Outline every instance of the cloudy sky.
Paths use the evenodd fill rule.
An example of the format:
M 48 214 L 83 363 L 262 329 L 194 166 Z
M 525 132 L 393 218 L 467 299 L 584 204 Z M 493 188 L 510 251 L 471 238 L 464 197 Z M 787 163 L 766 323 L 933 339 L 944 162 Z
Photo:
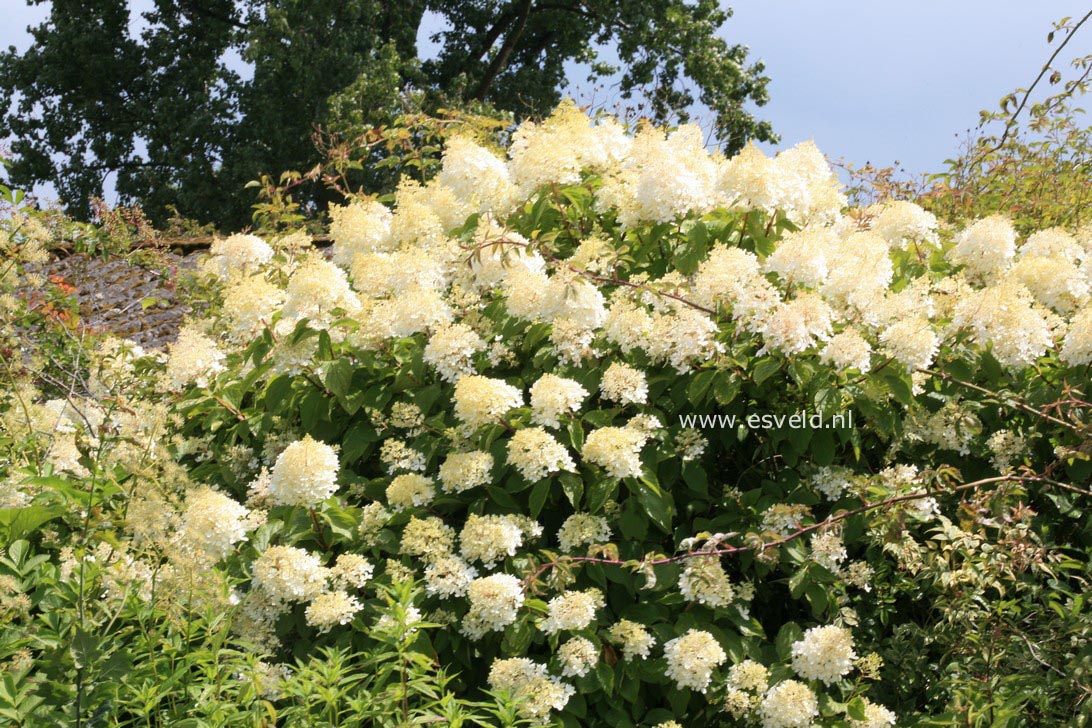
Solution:
M 1052 50 L 1045 41 L 1052 22 L 1066 15 L 1080 16 L 1088 10 L 1087 0 L 1052 0 L 1043 3 L 1024 0 L 916 0 L 912 2 L 877 2 L 873 0 L 733 0 L 734 16 L 721 32 L 729 42 L 749 45 L 753 58 L 765 61 L 770 79 L 770 103 L 757 112 L 771 121 L 786 146 L 812 138 L 831 158 L 888 165 L 898 161 L 909 174 L 940 170 L 944 159 L 951 156 L 983 108 L 992 108 L 1005 93 L 1030 83 Z M 46 16 L 43 7 L 27 7 L 22 0 L 2 0 L 6 18 L 0 29 L 0 47 L 26 47 L 30 40 L 25 28 Z M 1092 29 L 1082 30 L 1062 55 L 1066 59 L 1092 51 Z M 427 37 L 436 27 L 431 21 L 420 36 L 423 53 L 427 53 Z M 151 4 L 148 0 L 134 0 L 137 10 Z

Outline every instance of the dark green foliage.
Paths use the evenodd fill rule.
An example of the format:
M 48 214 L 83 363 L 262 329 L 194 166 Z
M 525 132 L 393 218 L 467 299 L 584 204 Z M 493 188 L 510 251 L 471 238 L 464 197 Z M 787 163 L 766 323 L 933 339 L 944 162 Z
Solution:
M 570 61 L 591 61 L 594 79 L 619 70 L 596 60 L 600 48 L 616 55 L 623 69 L 619 84 L 624 98 L 642 94 L 648 101 L 643 113 L 659 121 L 684 117 L 696 100 L 713 110 L 717 135 L 734 151 L 749 138 L 772 139 L 771 127 L 742 108 L 747 102 L 765 103 L 767 82 L 761 64 L 746 67 L 746 48 L 729 45 L 716 34 L 730 15 L 713 1 L 649 3 L 615 0 L 591 2 L 383 2 L 376 0 L 161 0 L 138 18 L 126 0 L 56 0 L 45 23 L 33 29 L 34 43 L 25 53 L 0 53 L 0 96 L 9 110 L 0 124 L 0 134 L 11 138 L 15 159 L 8 176 L 21 187 L 52 181 L 73 214 L 88 217 L 91 199 L 112 183 L 123 202 L 139 202 L 157 224 L 176 214 L 233 228 L 248 223 L 253 195 L 242 188 L 248 181 L 290 170 L 307 171 L 324 161 L 313 139 L 317 127 L 354 134 L 390 124 L 406 108 L 475 107 L 513 113 L 517 119 L 547 112 L 558 102 Z M 435 36 L 443 42 L 437 60 L 420 64 L 415 41 L 427 9 L 450 26 Z M 311 209 L 323 209 L 330 193 L 317 185 L 305 192 Z M 390 174 L 368 182 L 379 192 L 395 182 Z M 238 74 L 240 56 L 254 72 L 249 79 Z

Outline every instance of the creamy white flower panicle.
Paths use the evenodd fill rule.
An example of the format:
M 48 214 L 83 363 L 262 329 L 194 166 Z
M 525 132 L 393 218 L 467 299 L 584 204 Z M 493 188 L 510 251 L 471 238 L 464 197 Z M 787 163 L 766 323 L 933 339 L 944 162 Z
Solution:
M 575 692 L 573 687 L 549 675 L 546 667 L 527 658 L 495 659 L 489 673 L 488 680 L 492 690 L 509 692 L 519 701 L 520 711 L 523 716 L 537 723 L 545 723 L 551 710 L 562 710 Z
M 629 620 L 623 619 L 615 623 L 608 631 L 608 636 L 611 642 L 620 646 L 625 660 L 631 660 L 635 658 L 647 659 L 656 643 L 656 638 L 652 636 L 644 625 Z
M 718 167 L 705 150 L 702 130 L 695 124 L 683 124 L 669 134 L 648 124 L 643 126 L 634 137 L 627 160 L 617 174 L 606 182 L 606 186 L 616 188 L 605 197 L 619 209 L 619 221 L 628 227 L 643 222 L 668 222 L 691 212 L 704 213 L 716 205 L 717 195 Z
M 230 554 L 238 543 L 246 540 L 248 532 L 260 525 L 263 519 L 230 497 L 208 487 L 202 487 L 187 495 L 182 523 L 182 535 L 186 543 L 197 548 L 204 556 L 213 561 L 218 561 Z
M 351 268 L 353 288 L 366 299 L 381 299 L 391 296 L 397 296 L 408 290 L 419 288 L 438 290 L 445 288 L 449 280 L 449 271 L 443 260 L 421 249 L 414 248 L 387 253 L 357 253 L 352 262 Z
M 629 427 L 603 427 L 589 433 L 586 439 L 581 453 L 584 460 L 603 467 L 610 476 L 617 478 L 638 477 L 642 471 L 640 453 L 648 438 L 647 434 L 635 428 Z
M 1027 447 L 1026 439 L 1009 430 L 999 430 L 990 435 L 986 442 L 987 448 L 993 453 L 992 464 L 999 472 L 1006 472 L 1016 462 L 1021 459 Z
M 1062 228 L 1056 227 L 1032 233 L 1028 238 L 1017 250 L 1017 259 L 1028 257 L 1059 258 L 1074 263 L 1079 263 L 1092 256 L 1092 249 L 1086 249 L 1078 239 Z
M 1019 259 L 1008 273 L 1022 284 L 1038 302 L 1061 314 L 1067 314 L 1087 305 L 1092 287 L 1075 263 L 1060 257 L 1024 256 Z
M 565 630 L 577 631 L 585 629 L 594 622 L 597 610 L 605 606 L 605 602 L 602 594 L 597 588 L 588 590 L 567 592 L 551 599 L 548 604 L 548 616 L 540 623 L 540 628 L 549 635 Z
M 727 205 L 744 210 L 760 210 L 769 213 L 786 207 L 790 198 L 793 181 L 774 160 L 766 156 L 752 140 L 737 155 L 729 159 L 722 165 L 720 183 L 721 193 Z
M 485 342 L 477 332 L 463 323 L 453 323 L 436 327 L 424 349 L 423 356 L 425 363 L 435 368 L 443 380 L 455 383 L 462 375 L 475 373 L 472 360 L 474 355 L 486 349 Z
M 456 136 L 446 141 L 442 164 L 438 177 L 440 183 L 453 191 L 456 196 L 472 205 L 479 212 L 491 212 L 503 215 L 509 211 L 514 203 L 517 192 L 509 177 L 509 172 L 503 160 L 468 137 Z
M 952 323 L 953 328 L 969 330 L 975 341 L 984 348 L 989 346 L 992 353 L 1003 366 L 1012 369 L 1020 369 L 1031 365 L 1054 344 L 1050 323 L 1040 310 L 1036 309 L 1029 293 L 1023 285 L 1011 278 L 1000 283 L 971 293 L 955 305 Z
M 224 363 L 226 357 L 213 340 L 204 334 L 196 326 L 184 326 L 179 331 L 177 339 L 167 347 L 168 355 L 165 371 L 167 382 L 172 389 L 179 391 L 189 386 L 208 387 L 216 375 L 226 370 Z
M 315 440 L 308 435 L 302 439 L 291 444 L 279 455 L 270 474 L 269 495 L 272 502 L 279 505 L 299 505 L 312 507 L 327 499 L 336 491 L 339 466 L 337 454 L 331 446 Z
M 645 309 L 620 293 L 616 292 L 607 313 L 607 318 L 604 324 L 603 333 L 609 342 L 618 346 L 624 354 L 636 349 L 646 349 L 652 335 L 653 319 Z
M 565 520 L 558 532 L 558 540 L 561 551 L 570 552 L 582 546 L 605 543 L 609 541 L 611 536 L 611 529 L 606 519 L 602 517 L 587 513 L 574 513 Z
M 509 441 L 507 449 L 508 463 L 517 470 L 525 480 L 536 482 L 556 472 L 563 471 L 576 471 L 576 465 L 565 447 L 543 428 L 539 427 L 518 429 Z
M 500 380 L 476 375 L 464 375 L 456 382 L 454 393 L 454 414 L 467 428 L 474 429 L 483 425 L 495 423 L 511 409 L 522 406 L 524 402 L 522 393 L 516 388 Z
M 285 294 L 282 289 L 260 276 L 250 276 L 233 280 L 224 288 L 223 312 L 231 323 L 233 336 L 243 338 L 253 336 L 271 321 L 274 312 L 283 306 Z
M 768 686 L 769 672 L 765 666 L 752 660 L 748 659 L 732 666 L 729 671 L 728 684 L 737 689 L 761 694 L 765 692 Z
M 917 316 L 911 316 L 888 327 L 880 334 L 880 340 L 884 345 L 884 353 L 902 364 L 910 371 L 927 368 L 933 361 L 939 348 L 939 338 L 928 319 Z
M 766 316 L 781 300 L 781 295 L 764 276 L 760 262 L 754 254 L 739 248 L 718 245 L 711 250 L 706 260 L 701 263 L 693 281 L 691 300 L 704 307 L 714 309 L 721 307 L 731 311 L 733 320 L 741 322 L 746 330 L 755 331 Z
M 317 556 L 297 547 L 285 546 L 270 546 L 252 564 L 252 572 L 253 584 L 274 599 L 287 602 L 311 601 L 325 592 L 331 571 L 322 565 Z
M 812 347 L 818 342 L 829 340 L 832 334 L 833 311 L 817 294 L 805 293 L 775 308 L 762 325 L 761 331 L 764 341 L 764 346 L 760 353 L 767 351 L 776 351 L 787 357 L 803 352 Z
M 778 173 L 791 181 L 783 210 L 795 222 L 806 224 L 810 222 L 831 223 L 838 219 L 842 210 L 847 204 L 847 199 L 841 190 L 842 186 L 825 157 L 812 141 L 805 141 L 779 153 L 773 162 Z
M 446 302 L 442 293 L 432 288 L 415 285 L 390 298 L 379 303 L 370 311 L 375 323 L 390 338 L 404 338 L 420 332 L 430 331 L 450 323 L 453 319 L 453 314 Z
M 857 232 L 839 240 L 837 252 L 831 256 L 827 279 L 820 288 L 821 295 L 851 318 L 871 318 L 875 316 L 875 307 L 883 298 L 894 276 L 894 270 L 887 242 L 874 232 Z
M 517 577 L 507 574 L 500 573 L 475 579 L 471 582 L 468 591 L 470 608 L 463 621 L 462 632 L 472 639 L 481 639 L 487 632 L 502 630 L 514 621 L 524 601 L 522 585 Z
M 426 593 L 443 598 L 461 597 L 466 595 L 472 582 L 478 577 L 478 570 L 457 556 L 451 555 L 445 555 L 431 561 L 426 568 L 424 574 Z
M 728 574 L 724 571 L 718 556 L 700 556 L 687 559 L 679 581 L 680 592 L 687 601 L 700 603 L 711 608 L 724 607 L 729 605 L 735 597 L 735 590 L 731 583 Z
M 690 689 L 702 692 L 706 691 L 712 679 L 712 671 L 727 660 L 727 655 L 714 637 L 706 631 L 690 629 L 683 635 L 667 642 L 664 646 L 664 654 L 667 661 L 666 675 L 675 681 L 679 689 Z
M 833 530 L 827 530 L 813 536 L 810 543 L 811 549 L 810 558 L 833 573 L 838 574 L 841 569 L 841 564 L 847 557 L 847 552 L 840 533 Z
M 1086 365 L 1092 362 L 1092 307 L 1086 307 L 1074 316 L 1064 338 L 1059 357 L 1062 361 L 1072 366 Z
M 826 280 L 830 264 L 827 259 L 838 254 L 839 243 L 836 231 L 830 227 L 811 225 L 797 231 L 786 233 L 775 250 L 763 263 L 764 270 L 776 273 L 788 287 L 799 284 L 815 289 L 820 287 Z
M 607 122 L 597 126 L 569 99 L 564 99 L 548 118 L 538 124 L 525 120 L 514 133 L 509 150 L 509 172 L 522 197 L 527 197 L 542 185 L 552 183 L 567 185 L 579 183 L 581 170 L 596 170 L 619 162 L 627 155 L 631 142 L 624 134 L 617 123 Z
M 502 561 L 507 556 L 514 556 L 523 542 L 523 532 L 519 525 L 513 518 L 503 515 L 481 515 L 469 514 L 459 537 L 461 555 L 469 562 L 480 561 L 486 568 L 492 568 L 498 561 Z
M 408 473 L 394 477 L 386 490 L 386 497 L 391 508 L 397 512 L 408 508 L 424 506 L 431 502 L 435 495 L 434 483 L 431 478 L 414 473 Z
M 834 626 L 821 626 L 808 629 L 804 634 L 803 638 L 792 645 L 792 664 L 794 669 L 801 677 L 811 680 L 818 680 L 828 685 L 832 684 L 850 672 L 857 657 L 854 648 L 852 634 L 845 628 Z
M 530 403 L 532 410 L 532 421 L 538 424 L 556 428 L 561 426 L 559 418 L 563 415 L 578 412 L 588 393 L 586 389 L 576 381 L 547 373 L 542 375 L 530 389 Z
M 351 317 L 360 311 L 361 305 L 357 296 L 352 290 L 345 272 L 332 263 L 318 257 L 311 257 L 292 273 L 288 281 L 281 322 L 288 331 L 299 321 L 306 319 L 313 328 L 328 328 L 335 319 L 335 311 L 341 311 Z
M 362 589 L 372 577 L 374 572 L 374 567 L 368 559 L 357 554 L 349 553 L 344 553 L 339 555 L 330 572 L 335 586 L 346 588 Z
M 935 243 L 937 239 L 937 230 L 938 222 L 936 216 L 910 201 L 889 201 L 869 208 L 867 212 L 873 215 L 871 222 L 871 229 L 883 237 L 892 248 L 904 248 L 913 243 Z
M 863 698 L 865 705 L 863 719 L 858 719 L 850 718 L 849 721 L 851 728 L 886 728 L 896 725 L 898 716 L 895 713 L 884 706 L 872 702 L 866 698 Z
M 420 452 L 411 448 L 402 440 L 394 438 L 384 440 L 380 448 L 379 458 L 389 474 L 394 474 L 400 471 L 421 471 L 425 469 L 426 461 L 424 455 Z
M 444 524 L 442 520 L 433 516 L 423 518 L 412 517 L 403 529 L 400 547 L 401 553 L 422 558 L 425 562 L 430 562 L 436 559 L 450 554 L 454 543 L 455 535 L 454 529 Z
M 558 648 L 557 655 L 562 667 L 562 675 L 566 677 L 583 677 L 597 664 L 599 657 L 599 648 L 586 638 L 582 637 L 576 637 L 567 641 Z
M 438 470 L 441 483 L 441 489 L 446 493 L 459 493 L 481 485 L 489 484 L 494 463 L 493 456 L 487 452 L 475 450 L 468 452 L 454 452 L 449 454 Z
M 394 245 L 415 246 L 429 251 L 443 248 L 449 231 L 461 225 L 474 210 L 472 204 L 456 195 L 452 190 L 435 179 L 424 185 L 404 175 L 396 190 L 395 201 L 396 207 L 390 226 L 390 235 Z
M 758 709 L 763 728 L 811 728 L 813 721 L 819 714 L 817 697 L 807 685 L 795 680 L 785 680 L 775 685 L 767 692 Z
M 305 610 L 305 617 L 309 625 L 318 628 L 320 633 L 328 632 L 332 628 L 338 625 L 348 625 L 363 606 L 357 598 L 341 590 L 324 593 L 314 598 Z
M 612 362 L 604 374 L 600 386 L 602 395 L 604 399 L 622 404 L 647 404 L 648 386 L 647 379 L 643 372 L 623 362 Z
M 855 328 L 849 327 L 832 336 L 820 353 L 820 360 L 841 369 L 856 369 L 864 373 L 871 371 L 871 362 L 872 346 Z
M 273 249 L 262 239 L 255 235 L 238 233 L 228 237 L 215 239 L 209 249 L 210 257 L 204 262 L 204 269 L 217 275 L 220 279 L 225 281 L 234 276 L 252 273 L 271 260 L 274 254 Z
M 331 220 L 329 231 L 333 242 L 333 258 L 336 263 L 345 267 L 352 265 L 356 255 L 364 253 L 389 252 L 393 249 L 390 232 L 393 215 L 385 205 L 373 199 L 361 199 L 353 201 L 346 205 L 331 205 L 329 212 Z
M 1001 215 L 993 215 L 976 222 L 964 230 L 957 238 L 955 246 L 948 252 L 949 259 L 956 264 L 965 266 L 970 276 L 989 282 L 1007 270 L 1015 256 L 1016 248 L 1016 232 L 1009 220 Z

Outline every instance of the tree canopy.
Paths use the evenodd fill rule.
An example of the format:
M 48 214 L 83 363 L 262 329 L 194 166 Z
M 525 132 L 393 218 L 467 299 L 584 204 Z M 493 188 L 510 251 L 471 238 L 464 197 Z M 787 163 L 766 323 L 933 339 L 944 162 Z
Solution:
M 33 29 L 30 49 L 0 53 L 0 96 L 8 112 L 0 123 L 0 134 L 13 139 L 9 181 L 22 186 L 53 181 L 72 214 L 88 215 L 90 196 L 100 195 L 109 178 L 123 202 L 140 202 L 155 222 L 173 214 L 230 227 L 247 222 L 251 199 L 242 186 L 261 175 L 312 168 L 321 158 L 312 139 L 315 129 L 338 121 L 336 98 L 359 106 L 352 118 L 365 127 L 390 123 L 409 94 L 422 109 L 477 108 L 522 119 L 546 113 L 561 98 L 572 62 L 588 63 L 591 80 L 610 79 L 623 99 L 640 99 L 637 110 L 655 121 L 685 120 L 696 102 L 712 111 L 712 130 L 729 151 L 738 150 L 748 138 L 773 139 L 771 126 L 755 117 L 747 106 L 765 104 L 767 79 L 761 62 L 748 65 L 746 46 L 728 44 L 719 33 L 732 12 L 709 0 L 645 3 L 632 0 L 438 0 L 398 2 L 379 0 L 155 0 L 152 8 L 139 12 L 126 0 L 52 0 L 48 19 Z M 415 43 L 427 11 L 438 28 L 436 57 L 422 62 Z

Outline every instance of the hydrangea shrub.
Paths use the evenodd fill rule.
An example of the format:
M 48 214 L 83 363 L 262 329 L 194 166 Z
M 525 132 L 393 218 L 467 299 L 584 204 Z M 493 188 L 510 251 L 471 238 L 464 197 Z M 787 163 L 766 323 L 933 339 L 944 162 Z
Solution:
M 415 580 L 422 587 L 404 626 L 422 625 L 413 648 L 455 676 L 460 692 L 491 690 L 517 698 L 524 719 L 573 725 L 885 726 L 956 713 L 958 698 L 930 694 L 910 659 L 928 652 L 929 600 L 966 592 L 989 604 L 1032 582 L 1053 584 L 1061 610 L 1084 589 L 1088 563 L 1063 554 L 1060 533 L 1079 551 L 1088 547 L 1088 403 L 1084 400 L 1092 354 L 1092 234 L 1054 229 L 1020 239 L 1005 218 L 991 217 L 951 231 L 911 202 L 850 209 L 825 158 L 808 143 L 769 158 L 752 146 L 730 159 L 706 151 L 698 128 L 626 130 L 563 105 L 548 120 L 516 129 L 505 160 L 465 138 L 449 146 L 435 180 L 402 183 L 391 205 L 363 198 L 332 209 L 330 254 L 309 247 L 304 236 L 233 236 L 214 246 L 206 269 L 222 286 L 214 316 L 190 323 L 160 363 L 120 345 L 99 357 L 105 402 L 125 402 L 133 381 L 159 377 L 141 408 L 160 407 L 161 458 L 182 467 L 130 493 L 126 529 L 133 544 L 156 544 L 154 569 L 192 570 L 232 594 L 223 601 L 239 637 L 279 662 L 374 641 L 383 587 Z M 78 422 L 55 439 L 55 470 L 81 475 L 62 449 L 84 436 Z

